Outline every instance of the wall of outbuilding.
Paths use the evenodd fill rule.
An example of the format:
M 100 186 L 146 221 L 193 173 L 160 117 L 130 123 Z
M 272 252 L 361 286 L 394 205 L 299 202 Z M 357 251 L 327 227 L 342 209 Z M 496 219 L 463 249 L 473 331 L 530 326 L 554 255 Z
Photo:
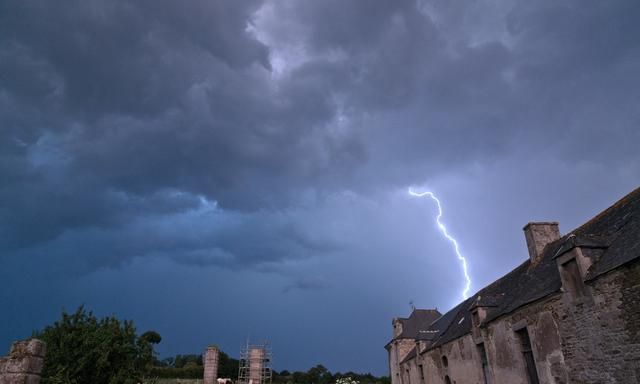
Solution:
M 403 384 L 444 384 L 444 377 L 448 375 L 452 383 L 463 384 L 484 383 L 480 354 L 476 343 L 484 342 L 490 367 L 489 383 L 528 384 L 524 359 L 515 331 L 526 327 L 529 334 L 538 377 L 541 384 L 585 383 L 640 383 L 640 262 L 636 262 L 619 268 L 587 283 L 588 297 L 575 300 L 568 292 L 560 292 L 523 307 L 512 313 L 493 320 L 479 329 L 482 337 L 476 338 L 470 333 L 436 348 L 430 349 L 412 360 L 403 364 L 403 372 L 409 369 L 409 381 Z M 443 366 L 442 355 L 447 357 L 448 367 Z M 419 371 L 420 364 L 424 370 L 424 381 Z
M 552 383 L 567 383 L 567 375 L 560 343 L 560 338 L 557 325 L 558 309 L 562 304 L 560 294 L 545 300 L 522 308 L 512 315 L 503 317 L 492 322 L 481 331 L 482 338 L 474 338 L 470 333 L 437 348 L 432 349 L 421 355 L 422 363 L 425 369 L 425 383 L 418 382 L 414 384 L 445 383 L 445 376 L 449 376 L 451 383 L 481 384 L 485 382 L 478 342 L 484 342 L 490 369 L 488 382 L 493 383 L 528 384 L 521 350 L 514 331 L 515 327 L 526 326 L 529 332 L 533 351 L 541 384 Z M 448 367 L 444 367 L 443 356 L 447 357 Z
M 511 314 L 500 318 L 488 324 L 482 331 L 494 383 L 528 384 L 525 364 L 520 345 L 515 332 L 517 330 L 526 328 L 529 334 L 532 350 L 536 365 L 538 377 L 541 384 L 559 384 L 568 382 L 568 377 L 561 345 L 560 331 L 558 325 L 563 312 L 562 308 L 563 304 L 561 295 L 557 294 L 546 299 L 526 306 Z

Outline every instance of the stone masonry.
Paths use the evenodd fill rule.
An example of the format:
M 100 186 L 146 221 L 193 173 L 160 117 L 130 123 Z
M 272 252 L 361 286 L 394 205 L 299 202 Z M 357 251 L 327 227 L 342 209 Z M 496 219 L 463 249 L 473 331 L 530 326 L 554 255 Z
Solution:
M 212 384 L 217 383 L 218 374 L 219 354 L 219 349 L 215 346 L 209 346 L 206 351 L 204 355 L 204 377 L 203 384 Z
M 18 341 L 12 345 L 9 356 L 5 357 L 0 357 L 0 384 L 38 384 L 40 381 L 40 374 L 42 370 L 46 351 L 45 343 L 36 339 L 28 339 L 30 340 Z

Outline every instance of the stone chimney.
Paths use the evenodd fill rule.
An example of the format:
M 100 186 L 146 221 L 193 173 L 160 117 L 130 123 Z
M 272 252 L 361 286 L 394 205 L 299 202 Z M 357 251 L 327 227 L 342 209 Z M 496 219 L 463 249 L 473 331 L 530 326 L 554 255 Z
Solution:
M 530 258 L 532 263 L 537 262 L 539 257 L 542 255 L 543 250 L 546 245 L 560 238 L 559 226 L 558 222 L 530 222 L 523 228 Z

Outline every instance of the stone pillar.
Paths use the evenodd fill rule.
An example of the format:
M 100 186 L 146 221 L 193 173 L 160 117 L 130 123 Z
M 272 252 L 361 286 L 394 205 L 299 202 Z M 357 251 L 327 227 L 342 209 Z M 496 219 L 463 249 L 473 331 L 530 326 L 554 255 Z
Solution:
M 249 349 L 249 384 L 262 384 L 265 354 L 265 349 L 258 347 L 253 347 Z
M 15 342 L 12 346 L 8 357 L 0 357 L 0 384 L 38 384 L 40 381 L 40 374 L 42 370 L 46 351 L 46 347 L 43 341 L 35 339 L 20 341 Z
M 206 351 L 204 355 L 203 361 L 204 367 L 204 377 L 203 384 L 215 384 L 217 381 L 218 368 L 219 358 L 219 349 L 215 346 L 209 346 Z

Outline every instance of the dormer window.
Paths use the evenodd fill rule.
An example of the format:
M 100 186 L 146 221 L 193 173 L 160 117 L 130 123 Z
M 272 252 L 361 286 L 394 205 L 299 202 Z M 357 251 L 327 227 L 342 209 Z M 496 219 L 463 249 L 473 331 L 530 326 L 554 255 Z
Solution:
M 586 291 L 585 286 L 583 280 L 580 270 L 579 266 L 575 258 L 573 258 L 562 264 L 560 268 L 563 285 L 566 291 L 570 293 L 573 298 L 580 298 L 586 295 Z
M 584 298 L 590 296 L 589 288 L 583 283 L 588 277 L 588 272 L 593 264 L 598 261 L 600 257 L 608 246 L 603 240 L 591 235 L 580 235 L 570 234 L 557 250 L 554 256 L 560 273 L 563 288 L 566 293 L 565 297 L 580 301 Z
M 473 324 L 476 328 L 477 327 L 480 325 L 480 319 L 479 315 L 478 310 L 476 310 L 472 312 L 472 316 Z
M 482 335 L 480 335 L 480 330 L 479 328 L 481 320 L 480 317 L 479 310 L 476 308 L 472 313 L 472 326 L 473 324 L 472 333 L 474 338 L 478 338 Z
M 477 296 L 474 300 L 470 308 L 472 327 L 472 333 L 475 343 L 478 343 L 482 341 L 481 327 L 487 318 L 490 308 L 495 307 L 500 302 L 501 296 L 496 294 L 483 294 Z

